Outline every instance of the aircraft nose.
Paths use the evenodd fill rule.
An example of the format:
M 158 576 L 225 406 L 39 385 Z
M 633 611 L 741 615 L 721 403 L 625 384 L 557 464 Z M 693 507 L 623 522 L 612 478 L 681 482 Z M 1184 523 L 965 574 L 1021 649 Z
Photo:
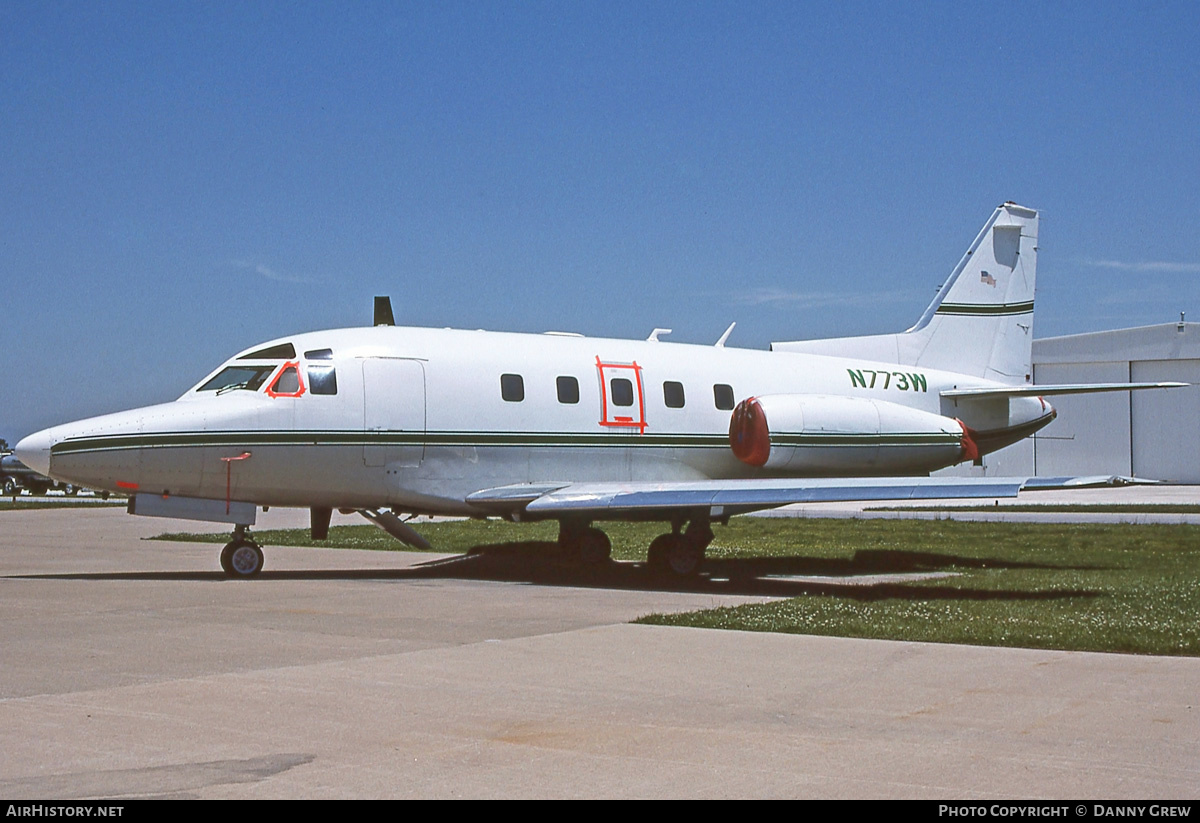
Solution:
M 17 457 L 24 465 L 40 474 L 49 476 L 50 470 L 50 458 L 51 450 L 54 440 L 49 430 L 42 430 L 26 437 L 17 443 L 15 447 L 15 453 Z

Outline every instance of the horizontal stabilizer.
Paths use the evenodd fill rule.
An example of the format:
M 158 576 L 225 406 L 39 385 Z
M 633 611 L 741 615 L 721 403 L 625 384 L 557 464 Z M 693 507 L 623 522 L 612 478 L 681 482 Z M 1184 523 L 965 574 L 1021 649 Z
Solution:
M 1185 387 L 1191 384 L 1178 382 L 1155 382 L 1153 383 L 1116 383 L 1031 385 L 945 390 L 939 393 L 943 397 L 953 398 L 957 397 L 966 398 L 1045 396 L 1151 389 L 1160 389 Z
M 1028 480 L 1021 489 L 1025 491 L 1061 490 L 1066 489 L 1124 486 L 1129 485 L 1160 485 L 1162 481 L 1116 475 L 1095 475 L 1087 476 L 1033 477 Z

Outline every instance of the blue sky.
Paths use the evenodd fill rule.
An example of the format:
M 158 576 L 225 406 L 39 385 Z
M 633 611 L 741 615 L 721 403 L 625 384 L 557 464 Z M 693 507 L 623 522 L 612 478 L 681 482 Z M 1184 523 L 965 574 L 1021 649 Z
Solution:
M 673 340 L 711 343 L 736 319 L 730 345 L 764 347 L 769 341 L 900 330 L 913 323 L 996 204 L 1010 199 L 1042 210 L 1036 335 L 1047 336 L 1200 317 L 1200 3 L 704 3 L 700 2 L 62 3 L 10 1 L 0 4 L 0 279 L 5 309 L 0 339 L 7 364 L 0 437 L 14 440 L 44 425 L 175 397 L 231 353 L 291 332 L 369 323 L 373 294 L 390 294 L 403 324 L 645 337 L 655 325 L 674 328 Z

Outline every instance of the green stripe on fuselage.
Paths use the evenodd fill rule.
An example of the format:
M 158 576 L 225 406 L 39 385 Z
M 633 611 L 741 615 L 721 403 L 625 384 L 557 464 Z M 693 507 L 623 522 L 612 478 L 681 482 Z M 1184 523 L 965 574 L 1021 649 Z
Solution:
M 1032 313 L 1034 306 L 1033 300 L 1019 303 L 1005 304 L 977 304 L 943 303 L 936 309 L 936 314 L 949 315 L 988 316 L 999 316 Z
M 101 436 L 62 441 L 53 445 L 51 452 L 53 456 L 134 449 L 277 446 L 423 446 L 558 448 L 602 447 L 639 448 L 729 448 L 729 438 L 723 434 L 644 434 L 609 432 L 587 433 L 553 432 L 373 432 L 331 431 L 201 432 Z M 908 433 L 886 434 L 820 433 L 795 434 L 777 433 L 772 436 L 772 445 L 785 447 L 882 446 L 956 445 L 961 437 L 952 433 Z

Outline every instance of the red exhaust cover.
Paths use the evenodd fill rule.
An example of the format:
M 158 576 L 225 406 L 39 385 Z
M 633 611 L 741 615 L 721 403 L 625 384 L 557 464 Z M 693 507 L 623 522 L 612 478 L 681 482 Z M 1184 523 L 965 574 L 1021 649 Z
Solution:
M 955 417 L 955 421 L 962 427 L 963 435 L 961 445 L 963 452 L 962 457 L 963 461 L 974 461 L 979 459 L 980 455 L 979 448 L 974 438 L 974 432 L 964 423 Z

